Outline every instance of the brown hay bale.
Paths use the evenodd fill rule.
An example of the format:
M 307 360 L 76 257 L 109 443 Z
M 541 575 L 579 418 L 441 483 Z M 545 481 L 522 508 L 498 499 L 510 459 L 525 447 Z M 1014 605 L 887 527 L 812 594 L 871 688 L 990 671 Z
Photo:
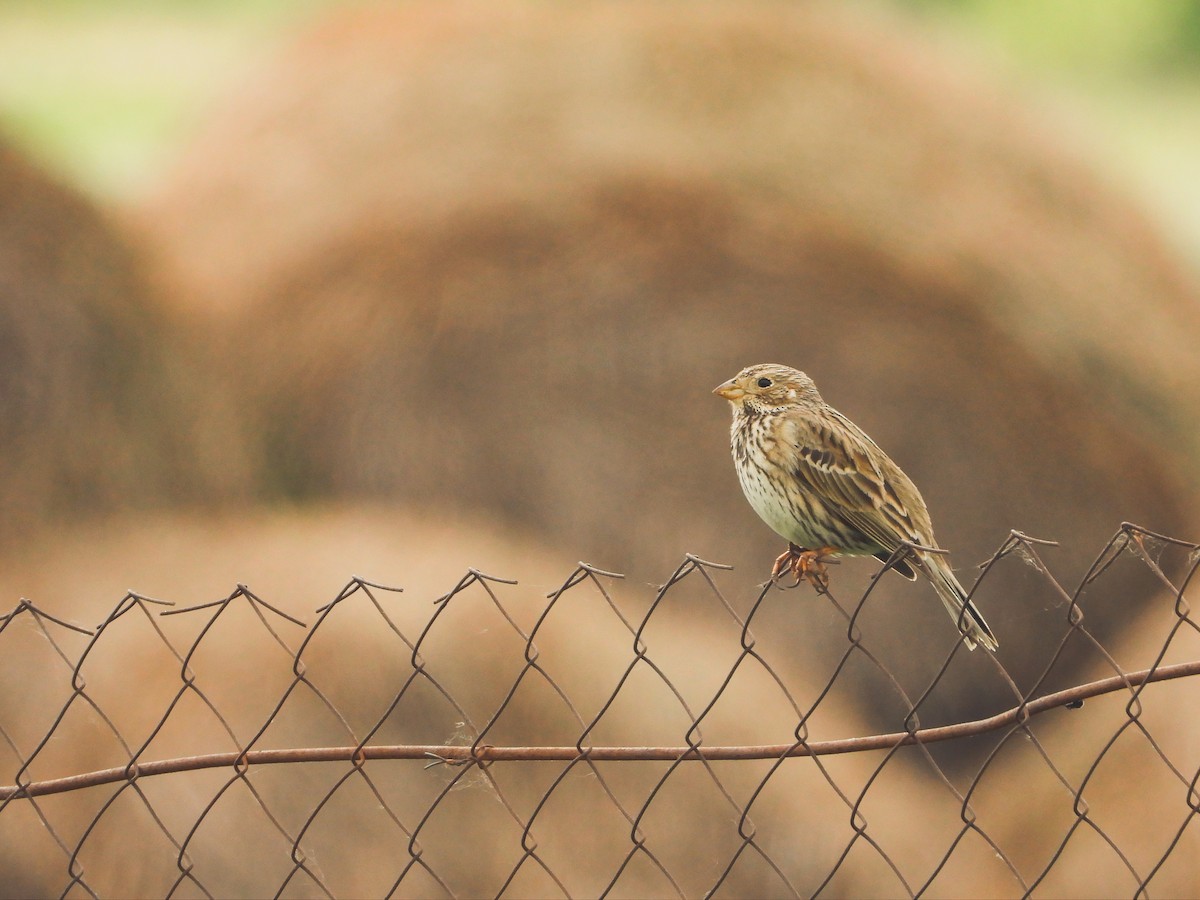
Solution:
M 110 222 L 80 196 L 49 179 L 7 145 L 0 145 L 0 387 L 0 533 L 11 536 L 17 529 L 46 520 L 199 495 L 191 422 L 199 407 L 184 389 L 181 359 L 171 331 L 155 311 L 132 251 Z
M 155 225 L 161 268 L 179 283 L 178 303 L 212 320 L 246 354 L 233 373 L 252 410 L 263 484 L 291 496 L 382 497 L 477 512 L 540 534 L 585 560 L 627 571 L 657 570 L 684 550 L 764 571 L 780 546 L 740 498 L 725 447 L 727 411 L 707 390 L 749 362 L 780 361 L 807 369 L 830 400 L 875 436 L 926 492 L 941 539 L 963 570 L 989 555 L 1012 528 L 1065 541 L 1059 577 L 1071 584 L 1122 519 L 1185 535 L 1193 525 L 1195 432 L 1186 425 L 1200 408 L 1194 292 L 1151 227 L 1003 93 L 898 23 L 813 5 L 454 4 L 336 11 L 267 65 L 213 120 L 146 215 Z M 953 634 L 928 588 L 890 580 L 871 612 L 906 684 L 918 694 Z M 1059 611 L 1016 573 L 1005 573 L 979 598 L 1013 670 L 1035 669 L 1060 634 Z M 1110 608 L 1097 617 L 1107 635 L 1138 608 L 1114 578 Z M 836 590 L 847 599 L 863 588 L 870 564 L 853 562 L 837 570 Z M 1006 700 L 1005 692 L 966 681 L 960 686 L 965 707 Z M 812 634 L 796 633 L 796 645 L 823 654 Z M 927 655 L 902 652 L 915 641 L 937 648 Z

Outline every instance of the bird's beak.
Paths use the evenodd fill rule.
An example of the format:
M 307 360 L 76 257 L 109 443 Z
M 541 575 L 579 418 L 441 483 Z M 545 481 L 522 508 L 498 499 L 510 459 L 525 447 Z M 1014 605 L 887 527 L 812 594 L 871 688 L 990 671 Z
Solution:
M 713 394 L 719 396 L 732 402 L 738 401 L 745 395 L 745 391 L 740 387 L 732 379 L 723 383 L 713 390 Z

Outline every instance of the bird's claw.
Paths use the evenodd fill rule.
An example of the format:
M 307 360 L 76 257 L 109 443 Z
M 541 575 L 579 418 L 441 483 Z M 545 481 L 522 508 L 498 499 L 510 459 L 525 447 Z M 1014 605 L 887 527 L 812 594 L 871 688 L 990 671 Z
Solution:
M 827 593 L 830 578 L 825 566 L 831 564 L 836 565 L 839 561 L 833 558 L 836 550 L 830 547 L 824 547 L 814 550 L 805 549 L 790 543 L 788 549 L 777 558 L 772 569 L 773 582 L 786 573 L 796 578 L 791 587 L 797 587 L 802 581 L 807 580 L 819 594 Z

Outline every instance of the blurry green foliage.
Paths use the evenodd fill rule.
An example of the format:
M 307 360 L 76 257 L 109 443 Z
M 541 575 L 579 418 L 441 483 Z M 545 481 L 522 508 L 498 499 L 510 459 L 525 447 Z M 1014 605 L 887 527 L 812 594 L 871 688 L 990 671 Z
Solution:
M 958 23 L 1000 45 L 1020 61 L 1049 69 L 1076 70 L 1085 75 L 1159 75 L 1186 69 L 1190 75 L 1200 70 L 1200 0 L 894 0 L 895 5 Z
M 128 202 L 147 189 L 206 115 L 213 100 L 235 88 L 288 32 L 322 9 L 346 3 L 341 0 L 0 0 L 0 130 L 63 178 L 104 199 Z M 1086 106 L 1097 123 L 1097 150 L 1112 157 L 1114 170 L 1130 172 L 1153 201 L 1195 238 L 1188 241 L 1200 257 L 1200 183 L 1194 175 L 1200 105 L 1200 0 L 828 0 L 833 6 L 850 2 L 887 7 L 948 28 L 969 45 L 991 47 L 1002 63 L 1039 83 L 1070 89 L 1073 104 Z
M 231 88 L 292 22 L 299 22 L 329 0 L 95 0 L 0 0 L 0 132 L 54 171 L 90 193 L 113 199 L 129 198 L 148 186 L 216 96 Z

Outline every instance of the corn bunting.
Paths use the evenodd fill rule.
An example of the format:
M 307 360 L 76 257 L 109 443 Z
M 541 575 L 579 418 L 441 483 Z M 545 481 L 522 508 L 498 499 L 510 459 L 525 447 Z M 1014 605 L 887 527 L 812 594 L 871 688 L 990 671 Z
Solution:
M 937 550 L 927 507 L 913 482 L 861 429 L 823 401 L 812 380 L 804 373 L 782 365 L 765 364 L 748 367 L 713 391 L 733 404 L 731 446 L 735 467 L 746 498 L 759 516 L 790 544 L 771 570 L 774 579 L 787 570 L 799 580 L 806 577 L 822 591 L 829 581 L 823 564 L 832 557 L 872 555 L 885 562 L 905 542 Z M 952 572 L 944 554 L 915 549 L 893 568 L 914 581 L 919 570 L 931 583 L 972 650 L 979 643 L 994 651 L 998 642 Z

